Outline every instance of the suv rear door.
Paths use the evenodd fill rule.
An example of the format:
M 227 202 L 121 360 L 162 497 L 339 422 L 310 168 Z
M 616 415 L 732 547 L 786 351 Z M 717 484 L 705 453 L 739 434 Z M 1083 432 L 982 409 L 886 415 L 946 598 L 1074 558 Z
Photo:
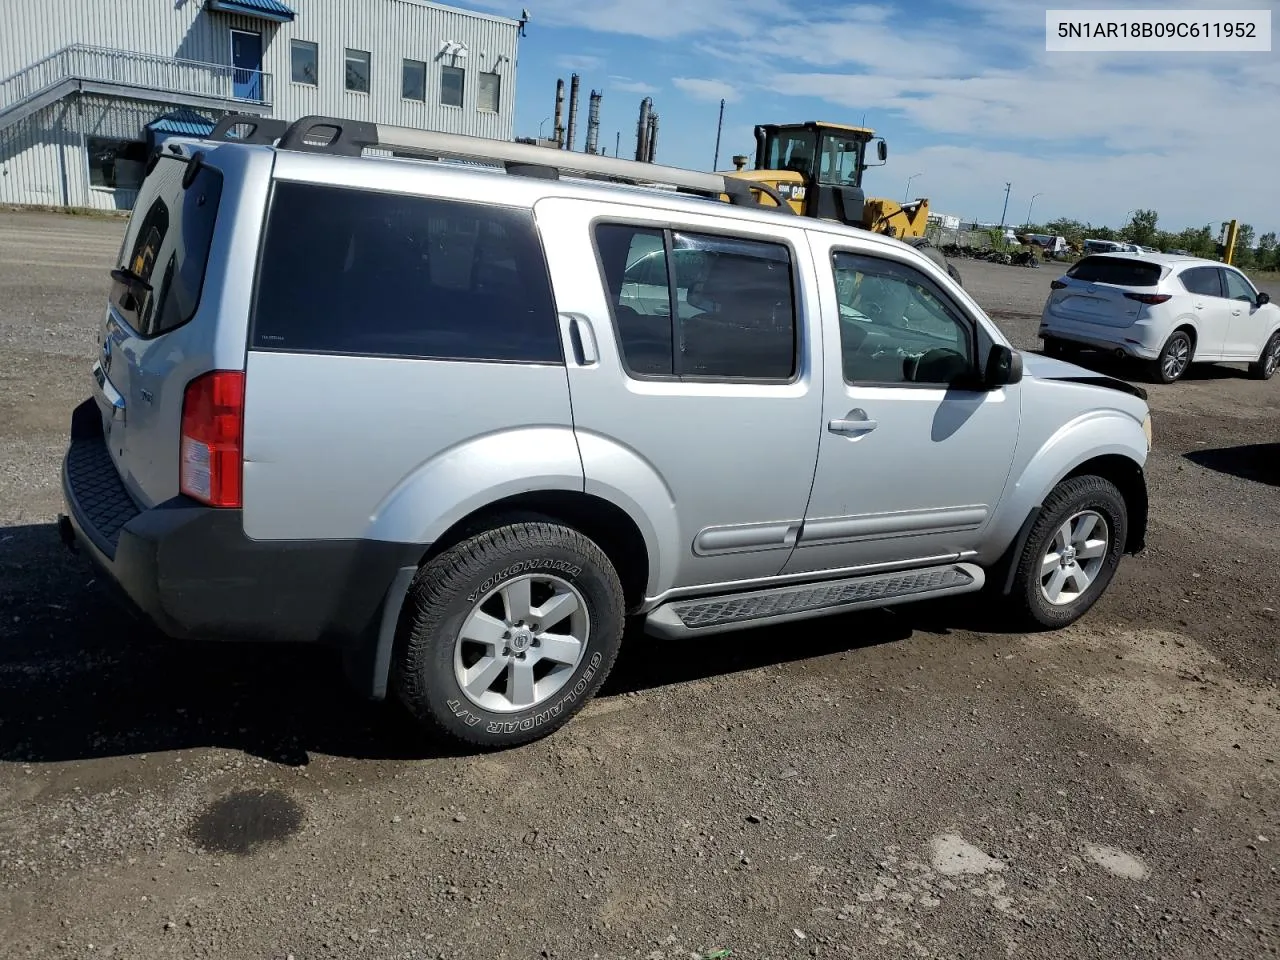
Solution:
M 223 190 L 223 173 L 208 164 L 200 164 L 188 186 L 182 184 L 189 167 L 185 158 L 166 153 L 161 156 L 140 189 L 112 276 L 108 303 L 100 329 L 94 368 L 94 394 L 103 413 L 105 438 L 117 468 L 133 496 L 147 506 L 176 494 L 178 447 L 176 420 L 180 413 L 183 384 L 174 382 L 169 374 L 192 358 L 190 346 L 173 343 L 174 334 L 191 322 L 200 304 Z
M 817 298 L 803 229 L 692 213 L 547 197 L 535 206 L 562 317 L 583 344 L 568 366 L 575 425 L 589 492 L 631 499 L 660 530 L 663 569 L 652 572 L 659 589 L 747 580 L 776 575 L 787 561 L 801 524 L 815 466 L 822 395 L 820 349 L 814 333 Z M 659 282 L 638 290 L 626 271 L 643 249 L 657 265 Z
M 1223 283 L 1220 269 L 1213 266 L 1199 266 L 1184 270 L 1179 277 L 1180 282 L 1190 292 L 1188 298 L 1197 329 L 1196 360 L 1217 360 L 1222 356 L 1230 323 L 1232 306 L 1223 295 Z

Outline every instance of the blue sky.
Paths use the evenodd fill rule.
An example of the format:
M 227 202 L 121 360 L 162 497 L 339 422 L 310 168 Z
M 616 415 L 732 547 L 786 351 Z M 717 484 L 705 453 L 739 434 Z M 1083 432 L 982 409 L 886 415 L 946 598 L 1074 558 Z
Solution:
M 911 195 L 929 197 L 933 211 L 977 219 L 999 220 L 1007 181 L 1013 181 L 1007 220 L 1021 224 L 1035 193 L 1034 220 L 1063 216 L 1119 226 L 1134 208 L 1156 208 L 1162 228 L 1175 229 L 1238 217 L 1261 232 L 1280 229 L 1280 44 L 1269 53 L 1082 54 L 1045 52 L 1045 5 L 1019 0 L 905 0 L 894 3 L 835 3 L 828 0 L 525 0 L 531 16 L 519 53 L 516 132 L 520 136 L 551 132 L 555 79 L 580 73 L 579 150 L 584 142 L 589 91 L 603 91 L 600 140 L 612 152 L 619 131 L 623 157 L 633 155 L 639 102 L 649 94 L 660 117 L 658 162 L 703 169 L 712 166 L 719 99 L 727 98 L 719 167 L 730 168 L 733 153 L 753 153 L 753 124 L 818 119 L 870 125 L 889 142 L 889 164 L 868 171 L 867 193 L 902 199 L 912 173 Z M 1158 4 L 1057 1 L 1053 9 L 1276 7 L 1275 0 L 1166 0 Z M 518 17 L 520 0 L 462 0 L 461 6 Z

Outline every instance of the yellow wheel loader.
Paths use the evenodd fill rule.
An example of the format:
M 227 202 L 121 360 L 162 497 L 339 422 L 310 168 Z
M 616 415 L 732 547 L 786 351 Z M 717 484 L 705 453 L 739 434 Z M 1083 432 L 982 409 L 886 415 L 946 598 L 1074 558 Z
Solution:
M 918 248 L 960 283 L 959 272 L 925 236 L 929 212 L 928 200 L 922 198 L 904 204 L 885 198 L 866 198 L 862 185 L 865 169 L 887 163 L 887 144 L 869 128 L 810 121 L 792 124 L 768 124 L 755 126 L 756 148 L 753 168 L 717 172 L 771 186 L 798 214 L 840 222 L 895 237 Z M 760 202 L 772 205 L 775 201 L 765 191 L 752 191 Z M 874 142 L 877 162 L 867 162 L 867 150 Z M 744 157 L 734 159 L 740 165 Z

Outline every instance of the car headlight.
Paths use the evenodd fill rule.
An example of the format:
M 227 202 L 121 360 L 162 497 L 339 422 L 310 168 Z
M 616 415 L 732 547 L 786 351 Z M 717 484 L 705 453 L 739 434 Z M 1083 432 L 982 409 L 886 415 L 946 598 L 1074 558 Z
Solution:
M 1142 425 L 1143 431 L 1146 438 L 1147 446 L 1147 451 L 1150 452 L 1153 444 L 1153 437 L 1152 420 L 1149 412 L 1144 419 Z

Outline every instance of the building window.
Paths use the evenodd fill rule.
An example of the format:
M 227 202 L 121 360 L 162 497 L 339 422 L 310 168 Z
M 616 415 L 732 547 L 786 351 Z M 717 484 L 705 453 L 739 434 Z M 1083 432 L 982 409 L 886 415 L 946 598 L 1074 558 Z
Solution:
M 148 154 L 146 142 L 89 137 L 86 141 L 90 184 L 94 187 L 131 190 L 139 190 L 145 175 L 145 166 Z
M 477 109 L 481 111 L 495 112 L 499 111 L 501 88 L 501 76 L 495 72 L 483 72 L 479 74 L 477 90 Z
M 447 65 L 441 67 L 441 87 L 440 100 L 441 104 L 458 107 L 462 106 L 463 100 L 465 73 L 464 69 Z
M 358 92 L 368 94 L 370 89 L 371 57 L 370 52 L 348 48 L 345 52 L 345 86 L 348 91 Z
M 425 101 L 426 83 L 426 63 L 409 59 L 403 59 L 402 86 L 402 98 L 419 101 Z
M 318 47 L 316 43 L 298 40 L 291 40 L 291 78 L 293 82 L 315 86 L 318 85 Z

